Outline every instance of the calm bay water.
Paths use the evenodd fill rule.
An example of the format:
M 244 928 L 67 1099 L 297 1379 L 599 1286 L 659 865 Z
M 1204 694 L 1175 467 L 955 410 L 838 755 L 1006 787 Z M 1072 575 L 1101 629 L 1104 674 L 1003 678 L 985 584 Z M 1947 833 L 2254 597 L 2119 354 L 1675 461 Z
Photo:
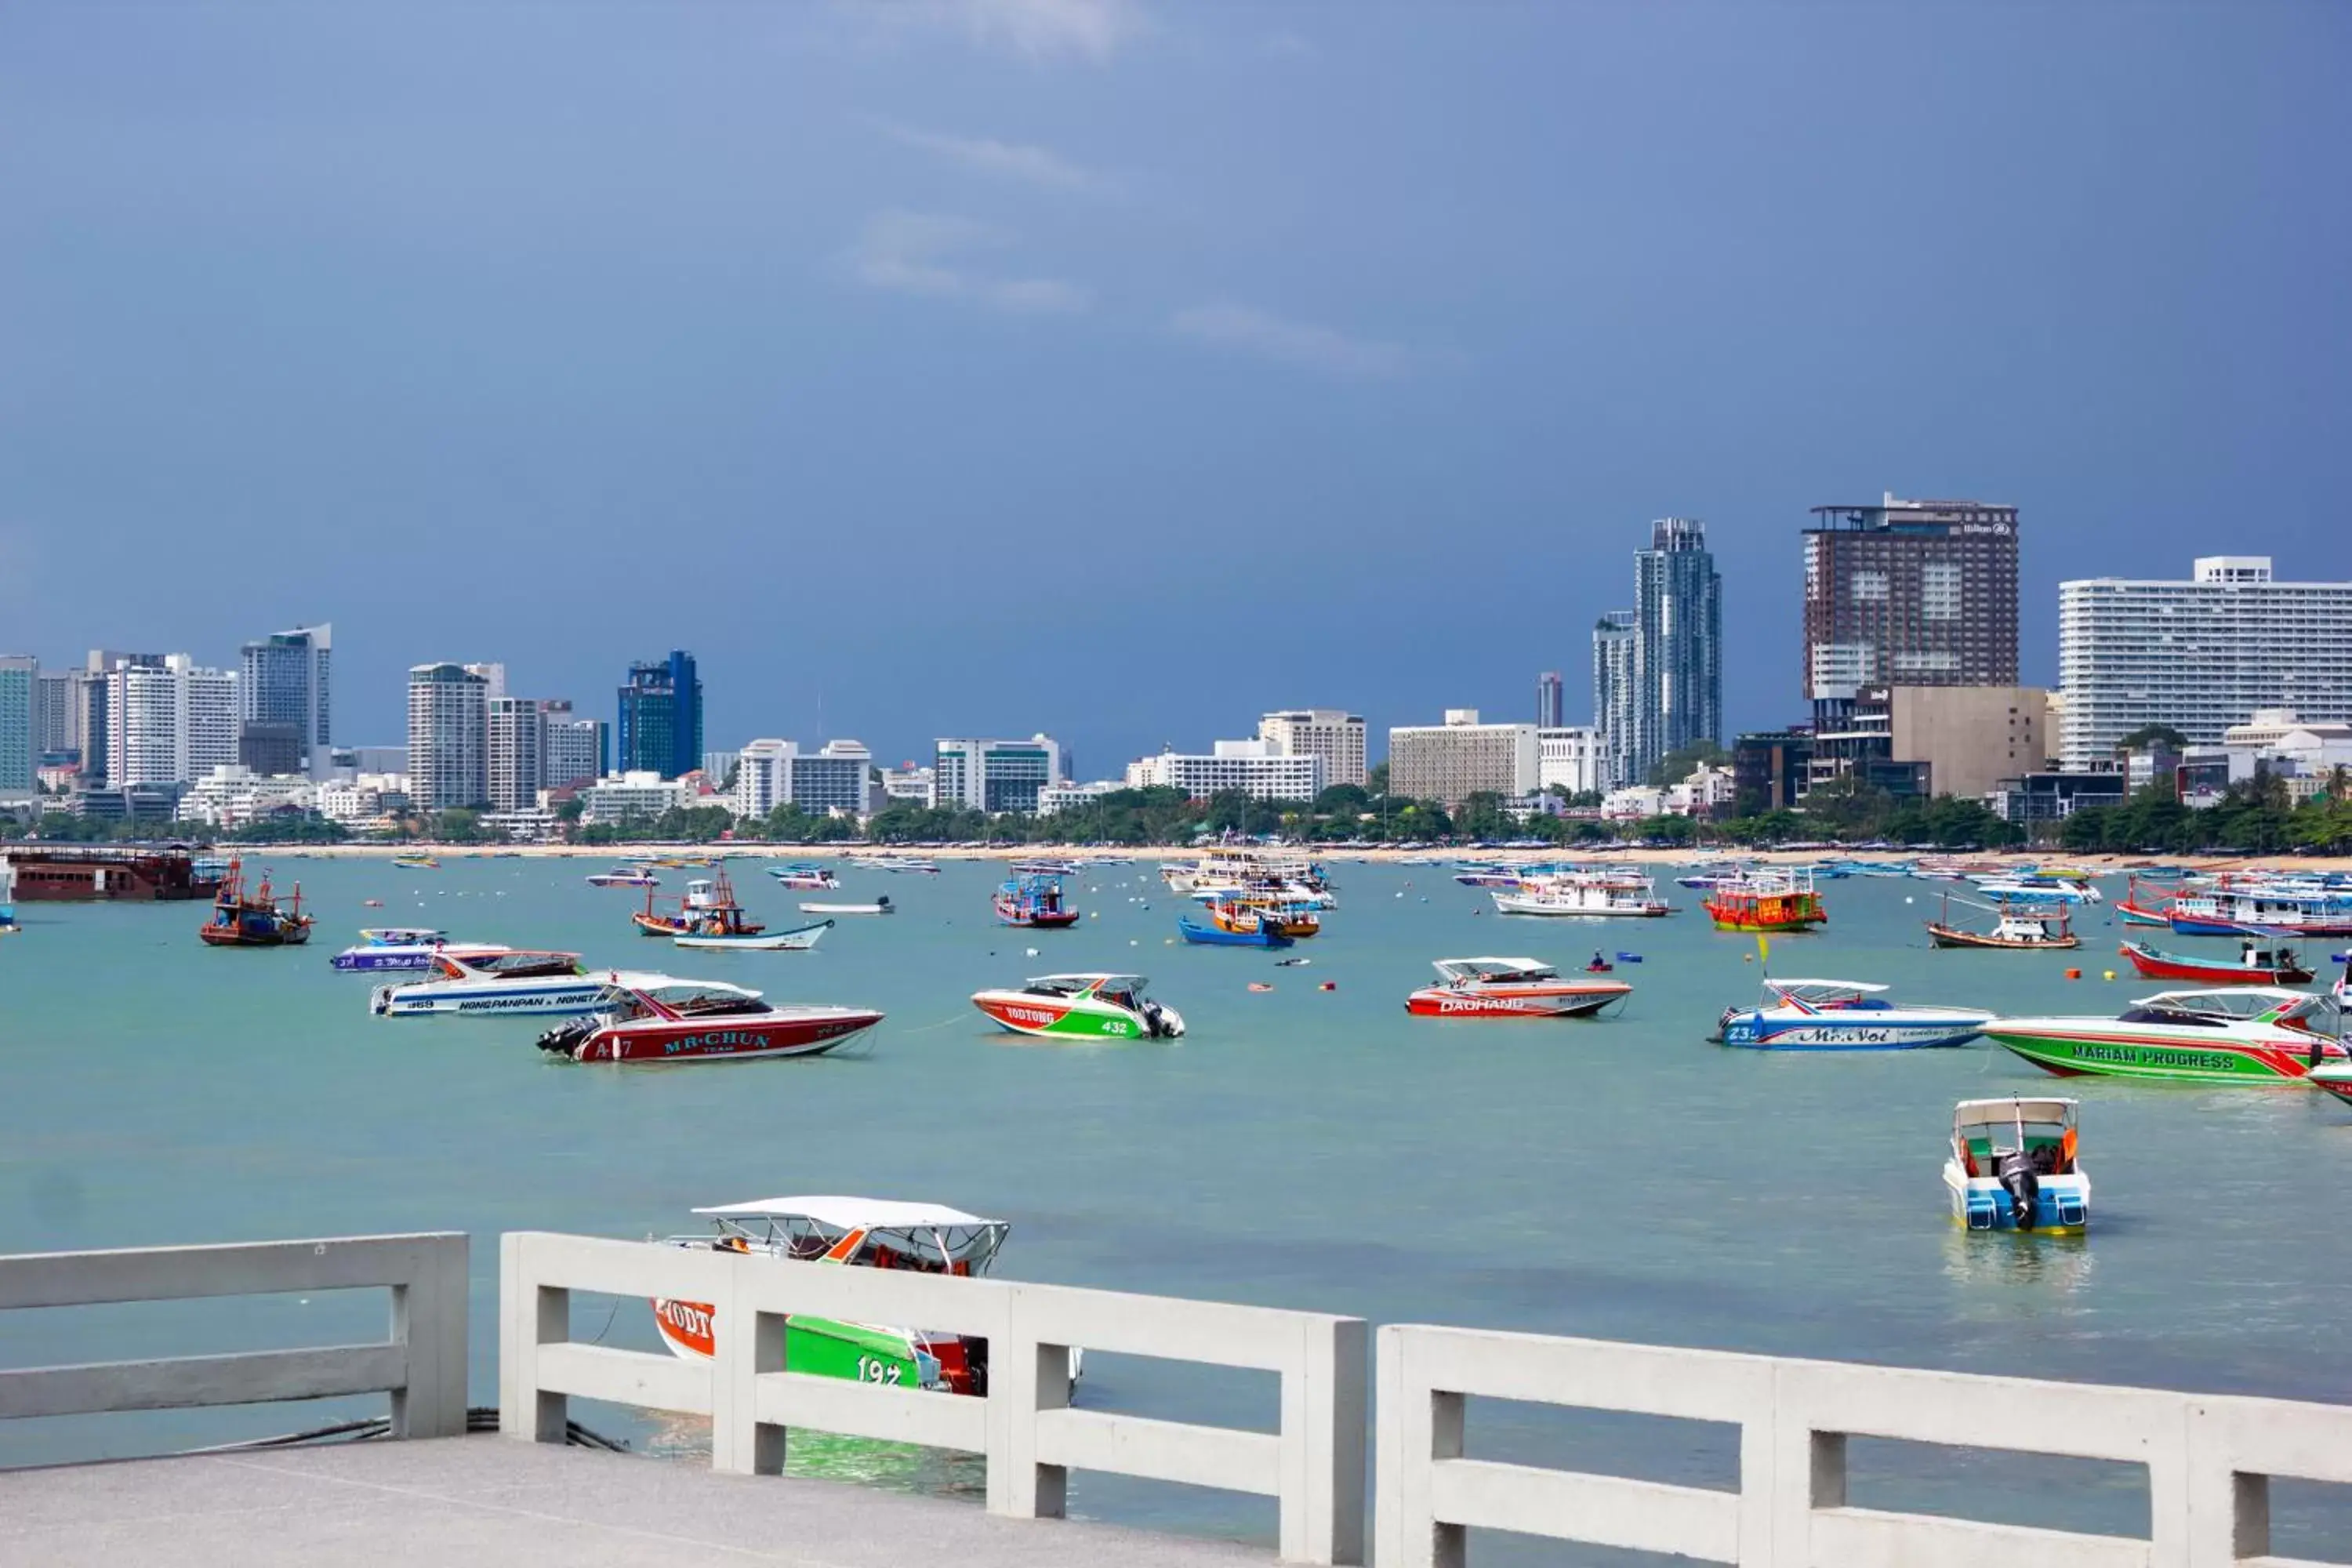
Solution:
M 321 922 L 309 951 L 212 952 L 195 941 L 196 908 L 29 905 L 0 951 L 0 1252 L 445 1228 L 474 1234 L 475 1399 L 494 1401 L 496 1235 L 523 1227 L 632 1237 L 692 1229 L 691 1206 L 802 1191 L 938 1200 L 1013 1221 L 1002 1272 L 1022 1278 L 1422 1321 L 2050 1377 L 2352 1401 L 2352 1365 L 2317 1351 L 2352 1309 L 2352 1256 L 2336 1216 L 2352 1179 L 2352 1111 L 2321 1095 L 2076 1082 L 2097 1216 L 2085 1241 L 1966 1237 L 1950 1229 L 1937 1175 L 1954 1100 L 2057 1087 L 1999 1049 L 1816 1057 L 1729 1051 L 1705 1043 L 1719 1009 L 1755 994 L 1754 940 L 1711 931 L 1686 890 L 1668 921 L 1504 921 L 1441 868 L 1337 865 L 1342 905 L 1290 970 L 1263 952 L 1171 945 L 1178 909 L 1147 863 L 1093 870 L 1070 884 L 1091 918 L 1071 933 L 1012 932 L 988 918 L 994 867 L 950 864 L 938 879 L 847 870 L 841 895 L 792 895 L 738 861 L 739 892 L 770 925 L 793 923 L 796 898 L 892 895 L 897 918 L 844 921 L 812 954 L 686 954 L 634 933 L 632 892 L 585 888 L 591 862 L 453 858 L 439 872 L 278 857 Z M 367 980 L 326 966 L 360 925 L 418 922 L 471 939 L 579 950 L 591 961 L 741 981 L 782 1000 L 874 1003 L 889 1011 L 869 1058 L 656 1069 L 589 1068 L 545 1060 L 530 1043 L 545 1020 L 381 1020 L 366 1015 Z M 2082 921 L 2084 982 L 2057 956 L 1929 951 L 1922 931 L 1937 885 L 1855 879 L 1827 884 L 1828 931 L 1774 942 L 1774 971 L 1892 983 L 1897 996 L 2028 1011 L 2112 1012 L 2155 984 L 2101 980 L 2119 934 L 2103 910 Z M 374 1299 L 264 1301 L 0 1315 L 0 1365 L 362 1338 L 380 1330 Z M 1857 1502 L 2123 1530 L 2145 1523 L 2145 1492 L 2133 1472 L 1857 1444 Z M 1475 1023 L 1408 1018 L 1401 1003 L 1437 957 L 1493 952 L 1580 965 L 1596 947 L 1642 952 L 1627 1011 L 1600 1023 Z M 1092 967 L 1143 972 L 1191 1026 L 1176 1045 L 1051 1046 L 990 1032 L 966 998 L 1030 973 Z M 1473 1414 L 1473 1451 L 1723 1485 L 1733 1472 L 1729 1434 L 1680 1424 L 1570 1419 L 1505 1405 Z M 0 1465 L 164 1449 L 304 1426 L 312 1413 L 282 1409 L 0 1424 Z M 1080 1396 L 1097 1405 L 1272 1424 L 1270 1384 L 1102 1357 Z M 1099 1516 L 1270 1540 L 1271 1504 L 1081 1475 L 1072 1507 Z M 2281 1551 L 2352 1539 L 2352 1509 L 2281 1488 Z M 652 1348 L 643 1304 L 582 1300 L 582 1335 Z M 695 1443 L 692 1428 L 597 1408 L 590 1421 L 656 1449 Z M 913 1485 L 970 1489 L 969 1467 L 852 1457 Z

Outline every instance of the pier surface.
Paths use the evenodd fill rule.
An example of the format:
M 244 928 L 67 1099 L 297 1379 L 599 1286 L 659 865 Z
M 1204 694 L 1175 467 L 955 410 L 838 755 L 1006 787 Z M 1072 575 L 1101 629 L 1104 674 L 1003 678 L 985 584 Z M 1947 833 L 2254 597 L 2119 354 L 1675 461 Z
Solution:
M 349 1563 L 492 1563 L 570 1568 L 678 1568 L 685 1564 L 769 1563 L 818 1568 L 889 1568 L 913 1562 L 951 1563 L 958 1568 L 1060 1568 L 1115 1563 L 1138 1568 L 1237 1568 L 1272 1563 L 1270 1551 L 1077 1521 L 1012 1520 L 989 1516 L 976 1502 L 906 1495 L 836 1481 L 721 1475 L 701 1466 L 483 1436 L 373 1443 L 0 1472 L 0 1568 L 171 1563 L 176 1568 Z

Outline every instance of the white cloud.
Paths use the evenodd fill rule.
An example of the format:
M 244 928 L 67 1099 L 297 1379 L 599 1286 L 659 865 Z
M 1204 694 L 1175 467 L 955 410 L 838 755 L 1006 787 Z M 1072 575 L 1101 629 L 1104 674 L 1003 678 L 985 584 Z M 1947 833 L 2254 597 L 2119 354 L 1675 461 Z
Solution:
M 877 0 L 854 7 L 869 24 L 883 28 L 921 27 L 960 33 L 977 45 L 1043 63 L 1073 58 L 1097 64 L 1108 62 L 1122 47 L 1153 30 L 1150 19 L 1138 0 Z
M 1411 367 L 1412 355 L 1401 344 L 1355 337 L 1326 326 L 1294 321 L 1232 303 L 1214 303 L 1178 311 L 1168 322 L 1171 331 L 1197 341 L 1339 376 L 1363 379 L 1381 379 L 1399 376 Z
M 1009 242 L 1000 231 L 961 217 L 890 210 L 873 216 L 845 258 L 853 276 L 866 286 L 898 292 L 965 300 L 1014 313 L 1075 313 L 1091 308 L 1092 292 L 1068 280 L 1050 278 L 1006 278 L 973 271 L 967 263 L 971 252 L 1002 247 Z
M 1108 188 L 1109 181 L 1040 145 L 1006 142 L 991 138 L 970 138 L 927 132 L 885 121 L 883 131 L 902 144 L 929 153 L 966 169 L 984 174 L 1049 188 L 1074 191 L 1096 191 Z

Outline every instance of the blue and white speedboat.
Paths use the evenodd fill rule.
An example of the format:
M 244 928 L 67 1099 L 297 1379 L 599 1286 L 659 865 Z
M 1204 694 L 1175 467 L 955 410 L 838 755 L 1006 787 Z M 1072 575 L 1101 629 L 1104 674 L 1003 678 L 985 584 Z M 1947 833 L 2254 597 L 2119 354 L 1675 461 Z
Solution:
M 2084 1234 L 2090 1217 L 2090 1179 L 2078 1162 L 2078 1102 L 2067 1098 L 1964 1100 L 1956 1107 L 1949 1150 L 1943 1172 L 1951 1218 L 1969 1231 L 2009 1231 L 2063 1236 Z
M 461 957 L 444 947 L 430 962 L 433 979 L 376 987 L 371 997 L 371 1012 L 379 1016 L 440 1015 L 490 1016 L 576 1015 L 598 1011 L 606 1005 L 613 982 L 610 974 L 591 975 L 581 968 L 577 953 L 517 950 Z
M 450 944 L 445 932 L 427 928 L 383 928 L 361 931 L 363 942 L 335 954 L 331 964 L 339 972 L 423 971 L 431 968 L 434 957 L 446 949 L 462 955 L 485 955 L 510 951 L 501 944 L 474 943 Z
M 1886 1050 L 1959 1047 L 1977 1037 L 1995 1015 L 1988 1010 L 1951 1006 L 1895 1005 L 1883 997 L 1886 985 L 1833 980 L 1767 978 L 1758 1005 L 1726 1009 L 1719 1021 L 1718 1041 L 1727 1046 L 1775 1050 Z

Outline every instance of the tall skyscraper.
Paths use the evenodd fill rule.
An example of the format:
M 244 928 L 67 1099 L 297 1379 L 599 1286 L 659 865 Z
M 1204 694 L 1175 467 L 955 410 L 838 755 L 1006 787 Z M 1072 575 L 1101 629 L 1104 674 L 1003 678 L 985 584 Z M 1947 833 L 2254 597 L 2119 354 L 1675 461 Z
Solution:
M 2352 583 L 2275 582 L 2269 556 L 2218 556 L 2197 559 L 2190 581 L 2100 579 L 2069 581 L 2060 584 L 2060 754 L 2063 767 L 2078 770 L 2110 759 L 2123 736 L 2149 724 L 2173 727 L 2196 745 L 2220 745 L 2229 727 L 2247 723 L 2257 709 L 2289 708 L 2307 720 L 2352 720 Z
M 569 700 L 551 700 L 541 702 L 543 751 L 541 773 L 541 788 L 558 789 L 596 780 L 607 771 L 610 727 L 602 720 L 578 719 Z
M 1701 521 L 1671 518 L 1654 522 L 1651 547 L 1636 553 L 1636 690 L 1632 764 L 1638 776 L 1671 752 L 1700 742 L 1721 742 L 1721 588 Z
M 111 674 L 119 666 L 141 669 L 163 669 L 164 656 L 94 648 L 88 653 L 80 688 L 84 704 L 80 726 L 83 744 L 82 776 L 85 784 L 99 787 L 108 784 L 112 731 L 110 706 Z
M 34 749 L 37 755 L 80 754 L 83 743 L 81 727 L 86 709 L 80 671 L 64 669 L 37 671 L 34 709 Z
M 164 656 L 157 668 L 120 658 L 106 677 L 107 783 L 113 786 L 190 783 L 206 777 L 214 768 L 239 763 L 238 674 L 197 667 L 189 654 Z
M 618 690 L 618 766 L 621 771 L 652 771 L 673 779 L 700 767 L 703 750 L 702 689 L 692 655 L 674 649 L 664 661 L 631 664 L 626 683 Z
M 1367 780 L 1367 733 L 1364 717 L 1339 710 L 1310 709 L 1273 711 L 1261 716 L 1258 738 L 1276 744 L 1284 755 L 1320 757 L 1323 761 L 1326 784 L 1363 786 Z
M 1638 634 L 1635 611 L 1620 610 L 1604 613 L 1592 633 L 1594 726 L 1600 736 L 1600 769 L 1604 791 L 1639 781 L 1633 763 L 1636 720 Z
M 488 680 L 455 662 L 414 666 L 409 673 L 407 716 L 408 759 L 411 800 L 419 810 L 478 807 L 488 801 Z
M 38 659 L 28 655 L 0 656 L 0 801 L 29 798 L 34 793 L 40 691 Z
M 1843 720 L 1859 689 L 1880 686 L 2016 686 L 2019 668 L 2018 603 L 2019 531 L 2017 508 L 1967 500 L 1905 501 L 1887 493 L 1877 505 L 1828 505 L 1811 509 L 1818 524 L 1805 531 L 1804 690 L 1820 723 Z
M 258 726 L 294 726 L 307 772 L 312 779 L 325 777 L 330 768 L 331 689 L 331 626 L 323 624 L 270 635 L 242 646 L 241 719 Z M 263 742 L 278 742 L 284 731 L 272 728 L 257 731 L 254 749 L 258 755 Z M 272 743 L 268 748 L 273 758 L 279 748 Z
M 1547 671 L 1539 674 L 1537 684 L 1537 724 L 1541 729 L 1555 729 L 1563 726 L 1563 707 L 1564 687 L 1559 672 Z
M 495 696 L 487 698 L 488 802 L 499 811 L 526 811 L 536 805 L 545 761 L 545 705 L 537 700 Z

